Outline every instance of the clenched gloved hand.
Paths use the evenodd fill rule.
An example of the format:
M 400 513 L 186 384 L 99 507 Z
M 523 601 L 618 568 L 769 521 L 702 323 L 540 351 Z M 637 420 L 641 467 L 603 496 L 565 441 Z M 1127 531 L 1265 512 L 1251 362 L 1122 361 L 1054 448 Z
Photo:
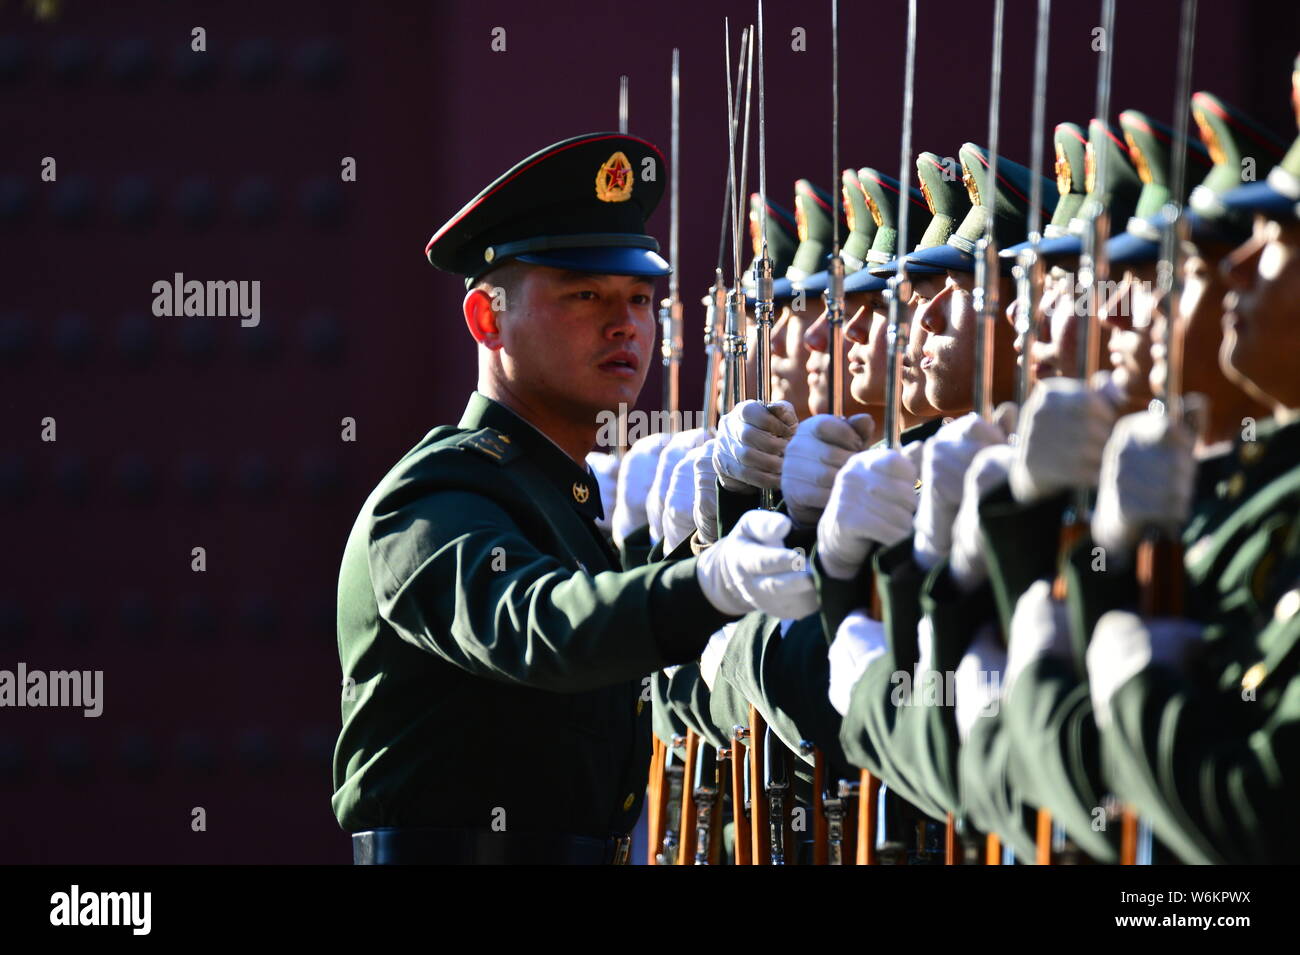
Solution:
M 766 406 L 755 400 L 747 400 L 738 404 L 720 419 L 714 456 L 714 465 L 720 482 L 725 489 L 735 492 L 751 492 L 762 489 L 779 490 L 784 455 L 798 423 L 792 403 L 782 401 Z
M 814 526 L 827 505 L 836 475 L 852 455 L 870 447 L 875 427 L 874 420 L 867 414 L 854 415 L 847 420 L 830 414 L 820 414 L 804 420 L 798 426 L 787 448 L 780 481 L 783 498 L 789 513 L 797 525 L 807 527 Z

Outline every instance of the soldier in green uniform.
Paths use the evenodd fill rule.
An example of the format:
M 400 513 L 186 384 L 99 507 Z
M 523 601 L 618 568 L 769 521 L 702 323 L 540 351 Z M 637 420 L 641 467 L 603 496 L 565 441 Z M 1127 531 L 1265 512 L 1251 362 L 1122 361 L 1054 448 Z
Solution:
M 1253 237 L 1228 257 L 1225 270 L 1232 289 L 1225 306 L 1224 372 L 1274 408 L 1276 416 L 1238 445 L 1239 469 L 1220 491 L 1237 504 L 1230 515 L 1185 553 L 1189 607 L 1197 619 L 1144 619 L 1127 610 L 1108 612 L 1099 620 L 1085 659 L 1107 776 L 1117 793 L 1136 805 L 1158 836 L 1186 860 L 1200 863 L 1293 861 L 1300 850 L 1300 828 L 1294 814 L 1300 719 L 1300 554 L 1297 550 L 1300 507 L 1300 440 L 1296 420 L 1300 397 L 1292 361 L 1300 287 L 1300 141 L 1264 181 L 1242 186 L 1222 197 L 1224 208 L 1255 213 Z M 1191 474 L 1190 443 L 1168 440 L 1143 416 L 1138 416 L 1108 444 L 1102 488 L 1114 487 L 1113 520 L 1132 529 L 1171 516 L 1168 502 L 1153 513 L 1151 492 L 1142 487 L 1156 466 L 1176 476 Z M 1191 491 L 1176 487 L 1172 500 L 1185 506 Z
M 663 666 L 696 658 L 711 632 L 766 600 L 753 587 L 781 596 L 775 607 L 815 603 L 801 555 L 781 545 L 790 521 L 776 514 L 754 515 L 702 556 L 625 571 L 594 522 L 602 511 L 596 480 L 585 463 L 603 414 L 637 400 L 654 342 L 654 278 L 668 271 L 644 225 L 668 178 L 662 155 L 651 143 L 624 134 L 598 133 L 568 139 L 529 157 L 495 180 L 437 231 L 426 250 L 431 264 L 466 277 L 463 317 L 478 346 L 479 383 L 458 426 L 433 428 L 380 482 L 362 507 L 345 548 L 339 581 L 338 638 L 345 688 L 334 766 L 334 810 L 341 827 L 352 832 L 357 862 L 608 862 L 626 858 L 628 834 L 639 813 L 649 760 L 649 716 L 642 699 L 645 677 Z

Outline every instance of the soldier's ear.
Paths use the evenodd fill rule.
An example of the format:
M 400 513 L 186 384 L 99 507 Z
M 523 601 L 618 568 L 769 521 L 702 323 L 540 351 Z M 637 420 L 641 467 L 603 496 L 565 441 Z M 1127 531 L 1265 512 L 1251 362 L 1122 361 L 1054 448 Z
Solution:
M 463 304 L 463 314 L 470 333 L 477 342 L 493 350 L 501 349 L 502 345 L 498 321 L 500 312 L 495 306 L 496 300 L 490 291 L 480 286 L 471 289 L 467 292 Z

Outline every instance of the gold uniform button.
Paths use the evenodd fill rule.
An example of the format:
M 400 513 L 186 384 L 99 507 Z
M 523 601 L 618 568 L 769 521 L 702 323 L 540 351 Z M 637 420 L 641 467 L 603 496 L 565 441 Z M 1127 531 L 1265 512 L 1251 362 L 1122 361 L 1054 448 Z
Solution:
M 634 793 L 629 793 L 625 799 L 623 805 L 623 810 L 626 811 L 630 810 L 635 801 L 635 797 Z
M 639 697 L 637 701 L 636 714 L 639 717 L 643 711 L 644 707 L 644 700 Z
M 1251 442 L 1242 443 L 1239 453 L 1240 460 L 1245 464 L 1249 465 L 1254 463 L 1264 454 L 1264 447 L 1258 442 Z
M 1242 678 L 1241 683 L 1242 688 L 1246 690 L 1254 690 L 1263 680 L 1267 674 L 1267 669 L 1263 663 L 1257 663 L 1248 669 Z
M 1281 597 L 1275 607 L 1274 618 L 1280 622 L 1288 620 L 1300 612 L 1300 587 L 1289 591 Z
M 1236 498 L 1242 493 L 1245 483 L 1245 475 L 1238 473 L 1233 475 L 1228 482 L 1225 490 L 1226 496 L 1232 499 Z

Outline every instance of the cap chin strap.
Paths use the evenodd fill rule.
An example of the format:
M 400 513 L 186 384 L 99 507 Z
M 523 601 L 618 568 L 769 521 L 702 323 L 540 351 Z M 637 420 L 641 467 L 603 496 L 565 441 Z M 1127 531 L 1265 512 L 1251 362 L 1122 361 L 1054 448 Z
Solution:
M 484 252 L 485 263 L 491 263 L 529 253 L 556 250 L 580 248 L 638 248 L 645 249 L 658 253 L 660 246 L 652 236 L 627 233 L 589 233 L 536 237 L 487 247 Z

